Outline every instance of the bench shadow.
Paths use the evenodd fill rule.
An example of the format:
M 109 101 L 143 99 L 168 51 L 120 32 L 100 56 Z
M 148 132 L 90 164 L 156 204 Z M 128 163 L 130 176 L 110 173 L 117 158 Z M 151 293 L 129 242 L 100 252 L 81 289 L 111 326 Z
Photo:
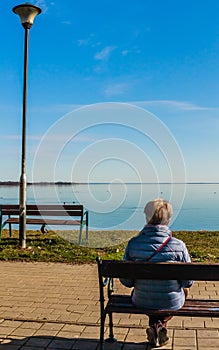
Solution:
M 22 338 L 17 339 L 12 337 L 0 338 L 0 350 L 48 350 L 99 350 L 99 343 L 98 339 L 84 338 L 67 338 L 55 336 L 45 336 L 33 336 Z M 105 342 L 104 350 L 148 350 L 152 349 L 149 344 L 145 342 L 141 343 L 129 342 L 121 342 L 109 343 Z

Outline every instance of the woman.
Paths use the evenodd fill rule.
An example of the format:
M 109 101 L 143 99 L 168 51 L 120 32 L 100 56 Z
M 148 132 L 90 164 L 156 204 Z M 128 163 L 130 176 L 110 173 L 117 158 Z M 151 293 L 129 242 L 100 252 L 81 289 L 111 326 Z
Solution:
M 146 224 L 140 233 L 129 241 L 124 254 L 124 260 L 159 262 L 190 262 L 191 260 L 187 249 L 184 243 L 180 240 L 173 237 L 168 226 L 172 215 L 172 207 L 170 203 L 162 199 L 158 198 L 147 203 L 144 210 L 146 217 Z M 183 306 L 188 290 L 186 289 L 192 286 L 193 281 L 187 280 L 180 280 L 180 275 L 178 280 L 135 280 L 121 279 L 122 284 L 128 287 L 134 287 L 132 294 L 132 301 L 138 307 L 143 307 L 149 309 L 156 310 L 163 309 L 161 310 L 170 309 L 175 310 L 179 309 Z M 167 344 L 169 339 L 166 328 L 167 322 L 171 317 L 165 316 L 155 317 L 149 315 L 149 327 L 146 331 L 147 337 L 149 342 L 156 346 L 157 340 L 160 346 Z

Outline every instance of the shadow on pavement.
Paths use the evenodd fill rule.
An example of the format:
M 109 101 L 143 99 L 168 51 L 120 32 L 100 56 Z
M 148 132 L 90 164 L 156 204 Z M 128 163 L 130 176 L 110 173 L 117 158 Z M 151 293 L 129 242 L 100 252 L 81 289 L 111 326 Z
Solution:
M 99 350 L 99 343 L 97 339 L 81 338 L 71 338 L 43 336 L 30 336 L 32 337 L 20 338 L 18 339 L 9 337 L 5 338 L 1 338 L 0 349 L 7 350 Z M 121 342 L 109 343 L 106 342 L 105 345 L 104 350 L 150 350 L 151 348 L 148 343 Z

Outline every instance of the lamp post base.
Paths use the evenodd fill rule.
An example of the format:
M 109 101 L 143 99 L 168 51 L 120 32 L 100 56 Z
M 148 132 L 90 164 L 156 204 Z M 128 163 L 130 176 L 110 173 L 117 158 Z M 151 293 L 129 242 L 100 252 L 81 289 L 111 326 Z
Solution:
M 26 247 L 26 176 L 25 174 L 21 174 L 20 181 L 20 206 L 19 225 L 19 241 L 21 248 L 25 249 Z

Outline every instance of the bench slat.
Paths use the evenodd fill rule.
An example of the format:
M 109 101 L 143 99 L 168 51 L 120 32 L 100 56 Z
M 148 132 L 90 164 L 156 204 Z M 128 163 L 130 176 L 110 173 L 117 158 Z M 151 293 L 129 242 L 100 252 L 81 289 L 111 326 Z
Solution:
M 79 211 L 64 211 L 66 210 L 60 211 L 56 210 L 58 211 L 52 210 L 54 211 L 40 210 L 26 210 L 26 215 L 33 216 L 81 216 L 83 212 Z M 2 211 L 2 215 L 19 215 L 20 210 L 8 210 L 6 211 Z
M 208 317 L 212 316 L 212 312 L 214 315 L 214 317 L 219 317 L 219 299 L 215 300 L 207 299 L 209 300 L 195 299 L 187 299 L 184 305 L 181 309 L 177 310 L 151 310 L 142 308 L 138 308 L 133 305 L 131 298 L 131 296 L 121 295 L 112 295 L 111 299 L 107 302 L 106 309 L 107 313 L 109 312 L 122 313 L 144 314 L 149 315 L 149 314 L 154 315 L 162 315 L 185 316 L 204 316 Z
M 37 224 L 58 225 L 79 225 L 81 224 L 80 220 L 68 220 L 56 219 L 39 218 L 41 219 L 33 218 L 26 218 L 26 223 L 29 224 Z M 3 223 L 19 224 L 19 218 L 9 218 Z
M 219 281 L 219 263 L 210 264 L 198 263 L 185 263 L 177 262 L 156 263 L 133 261 L 125 261 L 103 260 L 99 266 L 100 272 L 103 277 L 122 278 L 139 279 L 168 280 L 166 279 L 179 280 L 187 280 L 189 279 L 194 280 L 198 280 Z
M 58 204 L 38 204 L 40 205 L 32 204 L 27 204 L 26 207 L 27 209 L 38 210 L 65 210 L 83 210 L 83 205 L 79 205 L 75 204 L 74 205 L 62 204 L 64 205 Z M 10 209 L 19 209 L 19 204 L 1 204 L 0 207 L 1 210 Z
M 2 211 L 1 209 L 1 214 L 2 216 L 9 215 L 19 215 L 20 211 L 19 209 L 3 209 Z
M 83 206 L 81 205 L 50 205 L 27 205 L 26 208 L 26 215 L 41 216 L 69 216 L 67 215 L 74 216 L 82 216 L 83 214 Z M 19 205 L 2 205 L 3 206 L 0 206 L 2 216 L 3 215 L 19 215 L 20 212 Z

